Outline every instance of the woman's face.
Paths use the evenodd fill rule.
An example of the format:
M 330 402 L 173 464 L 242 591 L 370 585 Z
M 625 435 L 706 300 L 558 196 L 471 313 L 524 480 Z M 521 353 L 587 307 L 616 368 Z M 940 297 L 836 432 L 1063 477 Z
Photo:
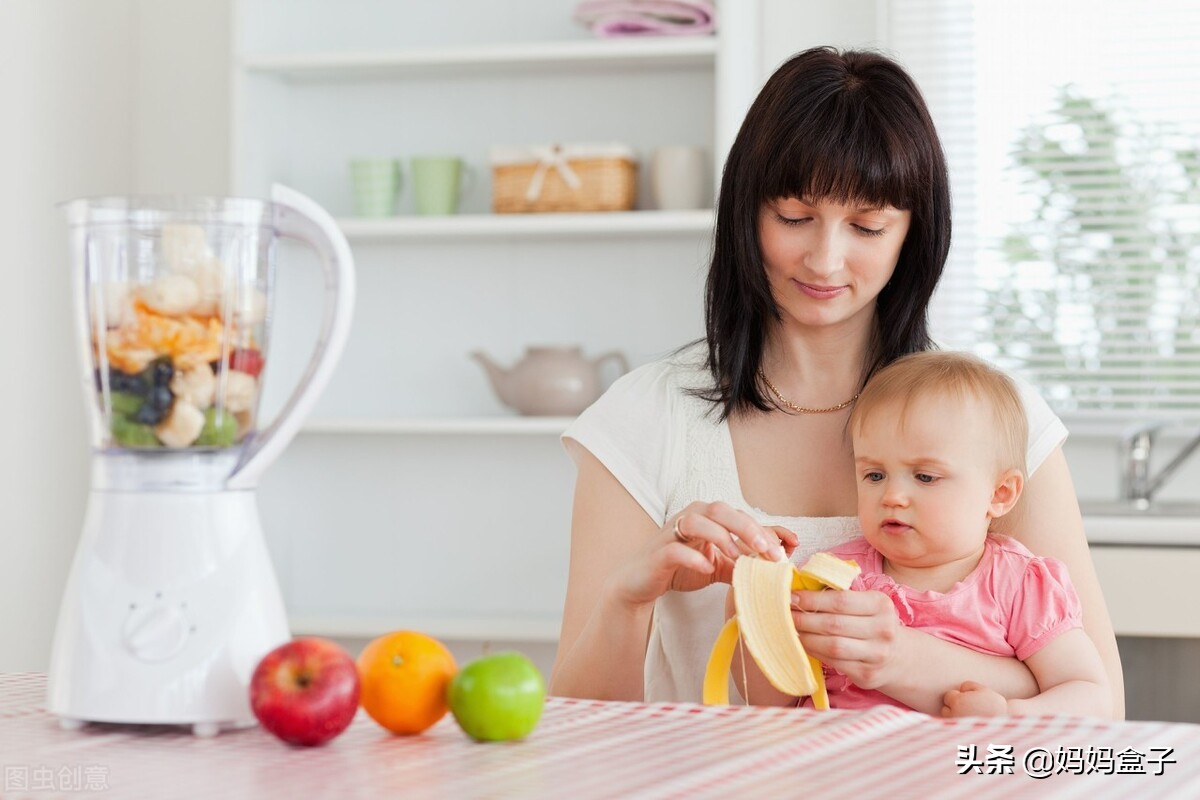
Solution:
M 785 319 L 807 328 L 857 324 L 870 325 L 876 298 L 893 273 L 911 220 L 911 212 L 890 207 L 870 208 L 858 203 L 842 204 L 825 201 L 780 198 L 763 204 L 759 217 L 760 248 L 772 293 Z

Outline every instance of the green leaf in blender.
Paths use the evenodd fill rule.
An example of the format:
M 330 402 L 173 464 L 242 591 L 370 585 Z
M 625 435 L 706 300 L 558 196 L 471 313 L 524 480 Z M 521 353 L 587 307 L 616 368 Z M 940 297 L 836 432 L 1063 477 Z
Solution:
M 115 415 L 127 417 L 132 417 L 139 409 L 143 403 L 143 398 L 139 396 L 125 392 L 113 391 L 110 395 L 112 410 Z
M 233 415 L 213 407 L 204 411 L 205 421 L 204 426 L 195 444 L 196 446 L 219 447 L 228 447 L 234 443 L 237 431 L 237 421 Z
M 138 424 L 120 416 L 114 415 L 112 419 L 112 437 L 118 445 L 128 448 L 159 448 L 161 444 L 150 426 Z

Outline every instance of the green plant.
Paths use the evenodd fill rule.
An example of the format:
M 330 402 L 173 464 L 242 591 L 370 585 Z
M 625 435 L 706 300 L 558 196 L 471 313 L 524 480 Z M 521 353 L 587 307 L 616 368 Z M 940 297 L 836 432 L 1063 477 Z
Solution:
M 1200 156 L 1196 137 L 1179 134 L 1167 125 L 1141 122 L 1069 86 L 1062 88 L 1049 115 L 1022 131 L 1012 155 L 1032 205 L 1030 217 L 1013 227 L 1001 244 L 1006 269 L 982 280 L 984 302 L 978 325 L 981 340 L 992 342 L 995 358 L 1034 374 L 1048 396 L 1061 409 L 1144 410 L 1195 407 L 1200 387 L 1170 367 L 1181 362 L 1200 368 Z

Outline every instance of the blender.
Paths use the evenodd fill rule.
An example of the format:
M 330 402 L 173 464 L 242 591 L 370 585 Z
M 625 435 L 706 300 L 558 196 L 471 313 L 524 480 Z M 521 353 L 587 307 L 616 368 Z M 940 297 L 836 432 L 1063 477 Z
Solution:
M 58 618 L 48 679 L 47 708 L 68 729 L 90 722 L 188 725 L 200 736 L 254 724 L 247 686 L 261 656 L 290 639 L 284 606 L 262 534 L 254 493 L 258 478 L 286 447 L 329 379 L 349 334 L 354 296 L 354 271 L 349 245 L 329 214 L 309 197 L 276 185 L 269 200 L 207 197 L 111 197 L 74 200 L 63 204 L 70 231 L 72 278 L 80 360 L 90 434 L 92 483 L 82 532 L 70 570 Z M 320 255 L 325 287 L 320 333 L 304 375 L 273 421 L 261 430 L 257 418 L 263 381 L 268 373 L 275 249 L 284 237 L 307 244 Z

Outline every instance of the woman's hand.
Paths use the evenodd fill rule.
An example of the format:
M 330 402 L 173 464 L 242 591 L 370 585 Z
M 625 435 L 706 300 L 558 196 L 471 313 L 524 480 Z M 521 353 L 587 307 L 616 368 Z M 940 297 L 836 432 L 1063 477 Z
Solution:
M 570 438 L 566 443 L 579 468 L 573 509 L 569 575 L 557 656 L 550 683 L 550 692 L 565 696 L 636 701 L 644 699 L 645 661 L 655 600 L 673 588 L 693 589 L 731 578 L 729 559 L 742 552 L 736 541 L 755 551 L 756 546 L 795 548 L 797 537 L 781 528 L 768 531 L 745 514 L 724 503 L 694 503 L 660 526 L 593 454 Z M 680 539 L 674 536 L 678 522 Z
M 792 594 L 792 615 L 803 646 L 809 654 L 846 675 L 853 684 L 864 689 L 877 689 L 891 682 L 900 666 L 903 627 L 900 623 L 891 599 L 879 591 L 799 591 Z
M 773 560 L 785 560 L 796 547 L 799 538 L 789 530 L 779 526 L 765 527 L 756 522 L 750 515 L 723 502 L 694 502 L 667 521 L 657 534 L 648 538 L 638 552 L 613 574 L 611 588 L 629 606 L 648 604 L 669 590 L 693 591 L 718 582 L 729 583 L 732 578 L 733 563 L 741 554 L 756 553 Z

